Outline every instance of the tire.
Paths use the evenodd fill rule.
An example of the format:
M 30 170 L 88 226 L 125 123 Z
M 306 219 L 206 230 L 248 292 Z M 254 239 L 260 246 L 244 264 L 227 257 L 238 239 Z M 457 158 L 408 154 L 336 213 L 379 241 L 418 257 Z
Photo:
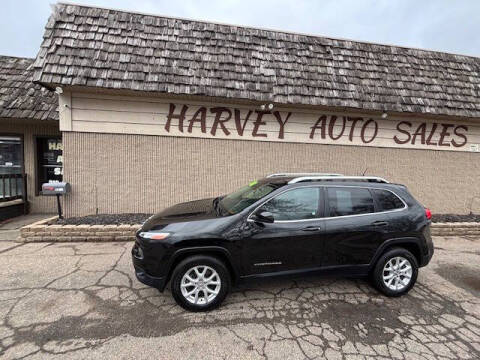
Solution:
M 397 297 L 406 294 L 414 285 L 417 279 L 418 273 L 418 264 L 417 260 L 413 254 L 407 250 L 402 248 L 393 248 L 384 253 L 378 260 L 372 274 L 372 279 L 375 286 L 380 292 L 389 297 Z M 412 271 L 407 271 L 409 265 Z
M 223 262 L 212 256 L 196 255 L 187 258 L 180 262 L 173 271 L 171 285 L 172 296 L 179 305 L 185 309 L 194 312 L 207 311 L 218 307 L 223 301 L 230 290 L 231 282 L 230 274 L 227 268 Z

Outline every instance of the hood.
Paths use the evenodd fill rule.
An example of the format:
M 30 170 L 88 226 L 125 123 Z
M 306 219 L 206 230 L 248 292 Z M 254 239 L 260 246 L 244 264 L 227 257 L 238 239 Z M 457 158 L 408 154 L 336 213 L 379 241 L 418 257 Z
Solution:
M 177 204 L 164 210 L 159 213 L 152 216 L 142 225 L 142 231 L 159 230 L 169 224 L 184 222 L 188 222 L 211 219 L 223 216 L 216 213 L 214 205 L 215 198 L 208 198 L 206 199 L 196 200 Z

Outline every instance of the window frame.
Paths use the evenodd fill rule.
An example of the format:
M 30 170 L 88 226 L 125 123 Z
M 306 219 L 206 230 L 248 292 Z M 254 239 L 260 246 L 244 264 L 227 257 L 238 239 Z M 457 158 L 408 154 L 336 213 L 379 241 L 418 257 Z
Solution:
M 370 191 L 374 200 L 376 212 L 379 213 L 389 212 L 393 211 L 402 210 L 407 206 L 408 206 L 405 202 L 399 195 L 394 192 L 387 189 L 375 188 L 370 189 Z M 402 203 L 404 207 L 400 208 L 385 210 L 379 210 L 383 208 L 382 207 L 377 195 L 373 190 L 387 191 L 389 192 L 398 198 Z
M 23 133 L 11 132 L 5 131 L 7 132 L 0 132 L 0 137 L 4 136 L 5 137 L 16 137 L 20 138 L 21 148 L 21 162 L 20 173 L 22 176 L 22 197 L 26 205 L 28 198 L 28 182 L 26 170 L 25 159 L 25 134 Z
M 382 188 L 376 187 L 371 187 L 348 185 L 324 185 L 325 189 L 325 215 L 329 215 L 322 219 L 336 219 L 349 217 L 368 216 L 387 213 L 403 211 L 409 208 L 407 204 L 398 194 L 393 191 L 389 189 Z M 374 206 L 374 212 L 368 213 L 347 215 L 337 216 L 330 216 L 330 211 L 329 204 L 327 200 L 328 194 L 327 188 L 359 188 L 368 190 L 372 198 Z M 395 209 L 391 210 L 379 211 L 379 208 L 376 197 L 372 190 L 375 189 L 389 191 L 400 199 L 404 205 L 404 208 Z
M 7 132 L 0 132 L 0 137 L 4 136 L 7 137 L 18 137 L 20 138 L 21 146 L 21 154 L 22 158 L 21 165 L 21 173 L 22 175 L 26 175 L 25 168 L 25 137 L 23 133 Z
M 317 210 L 319 213 L 320 217 L 311 218 L 309 219 L 287 220 L 275 220 L 274 223 L 291 223 L 298 222 L 317 221 L 323 219 L 325 215 L 325 195 L 324 186 L 320 185 L 310 185 L 308 186 L 301 186 L 293 188 L 289 188 L 274 195 L 267 199 L 257 206 L 255 208 L 248 216 L 247 219 L 248 222 L 254 222 L 256 221 L 250 218 L 263 206 L 270 201 L 283 194 L 287 192 L 305 188 L 316 188 L 318 192 L 319 197 L 317 205 Z
M 38 151 L 38 144 L 40 139 L 59 138 L 62 142 L 63 145 L 63 136 L 61 135 L 34 135 L 34 176 L 35 196 L 38 196 L 37 197 L 42 195 L 41 189 L 41 185 L 39 175 L 40 166 L 39 162 Z M 62 163 L 62 168 L 64 168 L 64 166 Z M 62 157 L 63 155 L 63 149 L 62 151 Z M 62 179 L 63 181 L 63 177 L 62 175 Z
M 322 217 L 312 218 L 313 219 L 290 220 L 284 220 L 274 221 L 274 223 L 280 223 L 299 222 L 312 221 L 336 219 L 351 217 L 366 216 L 403 211 L 409 208 L 408 204 L 395 191 L 388 189 L 377 187 L 370 187 L 350 185 L 327 185 L 323 184 L 321 185 L 314 185 L 297 187 L 284 190 L 263 201 L 251 211 L 247 218 L 247 222 L 254 222 L 256 221 L 250 218 L 255 214 L 257 210 L 269 201 L 285 192 L 305 187 L 318 187 L 320 192 L 319 205 L 319 211 L 322 211 Z M 327 188 L 331 187 L 339 188 L 358 188 L 367 189 L 371 195 L 374 202 L 374 213 L 369 213 L 339 216 L 330 217 L 330 211 L 327 199 L 328 193 Z M 379 208 L 377 204 L 377 200 L 375 194 L 370 190 L 375 189 L 389 191 L 400 199 L 404 205 L 404 208 L 382 211 L 378 211 Z

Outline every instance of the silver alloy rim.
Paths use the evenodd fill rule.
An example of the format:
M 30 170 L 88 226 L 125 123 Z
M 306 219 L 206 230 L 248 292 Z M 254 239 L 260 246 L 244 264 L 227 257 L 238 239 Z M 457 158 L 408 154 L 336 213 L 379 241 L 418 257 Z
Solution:
M 388 288 L 395 291 L 400 291 L 407 287 L 410 283 L 412 276 L 412 266 L 410 262 L 405 258 L 400 256 L 396 256 L 398 257 L 391 258 L 385 265 L 383 269 L 383 281 L 385 285 Z
M 208 266 L 199 265 L 201 266 L 195 266 L 186 271 L 186 272 L 182 278 L 180 286 L 182 294 L 187 301 L 193 304 L 204 305 L 211 303 L 217 296 L 221 288 L 221 282 L 220 277 L 214 269 Z

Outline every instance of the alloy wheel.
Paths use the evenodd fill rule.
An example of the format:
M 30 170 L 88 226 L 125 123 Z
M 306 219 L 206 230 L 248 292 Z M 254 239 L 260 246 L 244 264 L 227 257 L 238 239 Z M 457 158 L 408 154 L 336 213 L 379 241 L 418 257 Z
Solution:
M 191 268 L 186 271 L 181 280 L 180 286 L 183 297 L 192 304 L 205 305 L 211 303 L 216 298 L 220 291 L 221 287 L 221 280 L 219 274 L 211 267 L 203 265 L 199 265 Z
M 394 291 L 400 291 L 404 289 L 409 285 L 412 278 L 412 266 L 409 260 L 401 256 L 397 256 L 390 259 L 385 265 L 383 269 L 383 281 L 386 287 Z

